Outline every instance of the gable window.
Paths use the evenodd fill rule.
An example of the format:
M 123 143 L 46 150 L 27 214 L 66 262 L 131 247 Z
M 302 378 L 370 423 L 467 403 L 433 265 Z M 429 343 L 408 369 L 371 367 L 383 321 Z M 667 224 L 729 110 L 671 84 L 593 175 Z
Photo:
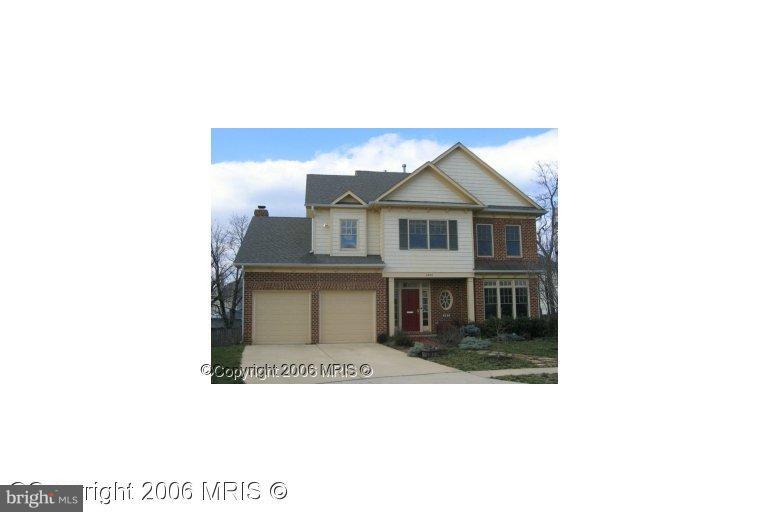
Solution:
M 476 229 L 477 256 L 493 256 L 493 244 L 492 225 L 488 224 L 477 224 Z
M 521 234 L 519 225 L 506 225 L 506 241 L 507 255 L 515 257 L 521 256 Z
M 432 249 L 448 249 L 448 225 L 447 221 L 433 220 L 429 220 L 429 247 Z
M 485 315 L 486 319 L 494 317 L 500 318 L 501 317 L 524 318 L 529 316 L 529 299 L 528 280 L 484 280 Z
M 341 249 L 353 249 L 357 248 L 357 220 L 353 219 L 340 219 L 340 245 Z

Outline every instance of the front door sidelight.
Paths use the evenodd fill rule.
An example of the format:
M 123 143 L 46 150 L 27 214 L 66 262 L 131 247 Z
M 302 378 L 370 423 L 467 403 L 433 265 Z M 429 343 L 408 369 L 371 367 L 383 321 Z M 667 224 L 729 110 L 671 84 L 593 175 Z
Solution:
M 419 294 L 419 290 L 403 289 L 402 292 L 402 297 L 401 314 L 403 330 L 409 332 L 418 332 L 420 329 Z

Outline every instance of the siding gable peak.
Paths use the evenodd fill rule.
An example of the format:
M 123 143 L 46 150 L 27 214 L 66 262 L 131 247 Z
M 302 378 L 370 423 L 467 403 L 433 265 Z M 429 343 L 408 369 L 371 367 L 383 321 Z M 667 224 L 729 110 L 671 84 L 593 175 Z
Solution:
M 377 198 L 376 202 L 390 200 L 397 201 L 460 203 L 465 203 L 469 205 L 484 206 L 479 199 L 431 162 L 427 162 L 412 173 L 405 179 L 396 184 Z
M 433 160 L 432 163 L 456 181 L 462 184 L 479 198 L 487 205 L 510 206 L 524 206 L 542 209 L 536 202 L 524 193 L 497 171 L 481 159 L 459 141 L 450 148 Z

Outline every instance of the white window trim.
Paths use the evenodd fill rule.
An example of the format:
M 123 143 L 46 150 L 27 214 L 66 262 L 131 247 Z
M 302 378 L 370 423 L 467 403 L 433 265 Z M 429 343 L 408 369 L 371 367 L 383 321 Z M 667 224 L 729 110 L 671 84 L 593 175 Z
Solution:
M 507 258 L 512 258 L 517 259 L 522 258 L 523 247 L 522 232 L 522 228 L 520 224 L 506 224 L 504 232 L 505 240 L 505 250 Z M 509 227 L 517 227 L 518 231 L 519 239 L 518 241 L 520 245 L 520 255 L 509 255 L 508 244 L 507 228 Z
M 500 286 L 500 281 L 512 281 L 512 295 L 513 299 L 512 304 L 513 318 L 517 319 L 517 301 L 516 288 L 523 288 L 528 290 L 527 313 L 529 318 L 531 318 L 531 299 L 530 280 L 525 280 L 526 285 L 518 285 L 516 279 L 512 278 L 513 279 L 484 280 L 483 285 L 483 298 L 485 301 L 485 289 L 495 289 L 496 299 L 497 318 L 501 318 L 501 303 L 500 288 L 511 288 L 506 286 Z M 485 317 L 485 308 L 484 306 L 483 311 Z M 494 285 L 487 285 L 492 282 Z
M 476 246 L 475 251 L 478 258 L 494 258 L 494 243 L 493 224 L 479 223 L 475 227 L 475 244 Z M 479 255 L 479 243 L 478 228 L 481 226 L 489 226 L 491 234 L 491 255 Z
M 358 249 L 359 245 L 359 238 L 358 219 L 339 219 L 339 246 L 341 251 L 354 251 Z M 342 242 L 343 234 L 343 222 L 348 221 L 354 222 L 355 230 L 355 247 L 344 247 Z

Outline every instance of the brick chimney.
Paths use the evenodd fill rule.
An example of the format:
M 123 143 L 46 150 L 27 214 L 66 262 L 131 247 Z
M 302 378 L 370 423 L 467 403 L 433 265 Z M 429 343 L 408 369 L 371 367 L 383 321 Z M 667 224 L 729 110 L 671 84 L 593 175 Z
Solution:
M 266 217 L 270 216 L 268 211 L 264 205 L 259 205 L 257 209 L 254 212 L 254 216 L 257 217 Z

